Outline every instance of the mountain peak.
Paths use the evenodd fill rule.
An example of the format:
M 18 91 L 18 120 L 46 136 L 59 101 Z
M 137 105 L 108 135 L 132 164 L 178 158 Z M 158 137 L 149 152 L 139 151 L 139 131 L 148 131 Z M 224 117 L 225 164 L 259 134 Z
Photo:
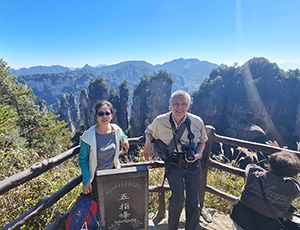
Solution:
M 92 69 L 93 67 L 87 64 L 85 65 L 84 65 L 83 69 Z

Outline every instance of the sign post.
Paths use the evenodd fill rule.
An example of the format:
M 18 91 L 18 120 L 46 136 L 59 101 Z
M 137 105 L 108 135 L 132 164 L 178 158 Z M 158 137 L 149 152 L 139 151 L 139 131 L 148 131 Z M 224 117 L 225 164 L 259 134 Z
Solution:
M 139 166 L 137 167 L 133 167 L 117 169 L 103 170 L 97 171 L 97 180 L 100 216 L 101 224 L 105 230 L 144 230 L 148 229 L 148 170 L 146 166 Z

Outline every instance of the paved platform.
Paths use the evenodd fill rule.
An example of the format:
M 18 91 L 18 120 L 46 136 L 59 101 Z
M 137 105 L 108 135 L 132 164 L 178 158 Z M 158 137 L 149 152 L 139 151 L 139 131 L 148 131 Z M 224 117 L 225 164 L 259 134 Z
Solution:
M 233 230 L 235 229 L 231 219 L 230 218 L 229 214 L 224 213 L 219 211 L 215 209 L 207 208 L 208 211 L 212 217 L 212 222 L 207 222 L 201 215 L 199 223 L 200 225 L 198 229 L 199 230 Z M 156 230 L 168 230 L 168 219 L 167 215 L 168 213 L 166 211 L 166 217 L 163 219 L 157 219 L 154 214 L 150 214 L 149 217 L 150 218 L 154 221 Z M 180 219 L 179 227 L 178 230 L 184 230 L 185 228 L 185 213 L 183 208 L 183 210 Z

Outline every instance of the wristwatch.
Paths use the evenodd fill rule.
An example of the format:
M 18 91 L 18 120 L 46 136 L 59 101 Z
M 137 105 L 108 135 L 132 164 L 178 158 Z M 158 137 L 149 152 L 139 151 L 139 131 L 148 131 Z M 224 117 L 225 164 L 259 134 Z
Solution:
M 195 155 L 201 155 L 202 157 L 202 152 L 201 151 L 197 151 L 196 150 Z

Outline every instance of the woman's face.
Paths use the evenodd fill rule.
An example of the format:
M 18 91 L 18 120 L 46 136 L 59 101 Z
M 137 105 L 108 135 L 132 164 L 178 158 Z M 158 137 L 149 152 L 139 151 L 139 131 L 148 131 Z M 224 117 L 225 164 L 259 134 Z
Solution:
M 112 119 L 112 114 L 110 108 L 109 109 L 108 105 L 105 104 L 99 108 L 97 112 L 97 117 L 96 119 L 99 125 L 104 124 L 110 123 L 110 122 Z

